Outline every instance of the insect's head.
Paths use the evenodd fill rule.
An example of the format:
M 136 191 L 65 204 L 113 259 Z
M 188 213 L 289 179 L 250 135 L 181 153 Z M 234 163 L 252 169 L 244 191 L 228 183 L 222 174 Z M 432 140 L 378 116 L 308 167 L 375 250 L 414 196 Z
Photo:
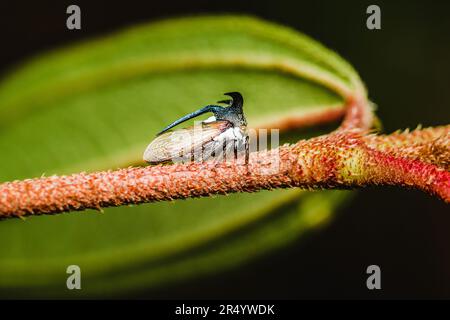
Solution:
M 238 92 L 229 92 L 224 95 L 230 96 L 233 100 L 223 100 L 218 102 L 228 103 L 230 105 L 226 108 L 221 108 L 224 110 L 220 110 L 217 115 L 215 114 L 217 120 L 227 120 L 233 123 L 234 126 L 246 126 L 247 124 L 243 111 L 243 99 L 242 95 Z
M 231 107 L 241 109 L 242 111 L 243 103 L 243 99 L 242 95 L 238 92 L 230 92 L 223 94 L 229 96 L 233 99 L 229 100 L 222 100 L 224 101 L 231 102 Z
M 216 120 L 226 120 L 232 123 L 234 127 L 239 127 L 246 126 L 247 124 L 245 117 L 243 113 L 243 99 L 242 95 L 238 92 L 230 92 L 224 94 L 231 97 L 232 99 L 218 101 L 218 103 L 223 103 L 228 104 L 228 107 L 224 107 L 217 105 L 208 105 L 181 118 L 177 120 L 162 130 L 158 135 L 159 135 L 165 132 L 179 124 L 203 114 L 209 112 L 213 113 Z

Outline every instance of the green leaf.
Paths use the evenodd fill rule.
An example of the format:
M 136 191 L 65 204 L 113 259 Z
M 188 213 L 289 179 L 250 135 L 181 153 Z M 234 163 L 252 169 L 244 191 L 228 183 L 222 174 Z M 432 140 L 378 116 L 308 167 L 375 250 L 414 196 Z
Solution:
M 245 99 L 244 109 L 251 127 L 268 125 L 284 119 L 299 118 L 309 114 L 343 108 L 345 97 L 365 91 L 356 72 L 336 54 L 298 32 L 253 18 L 232 16 L 208 16 L 164 21 L 132 28 L 110 36 L 80 44 L 37 57 L 6 77 L 0 85 L 0 182 L 46 175 L 109 169 L 135 164 L 142 165 L 141 158 L 146 146 L 160 129 L 174 120 L 200 107 L 223 98 L 222 93 L 230 91 L 241 91 Z M 102 295 L 155 286 L 186 277 L 231 267 L 280 246 L 325 222 L 349 194 L 337 191 L 312 193 L 298 190 L 279 190 L 264 192 L 106 209 L 102 214 L 89 211 L 53 216 L 31 217 L 25 221 L 7 220 L 0 222 L 0 240 L 4 244 L 0 249 L 0 293 L 31 296 Z M 66 267 L 72 264 L 80 265 L 82 272 L 82 290 L 76 293 L 65 289 Z

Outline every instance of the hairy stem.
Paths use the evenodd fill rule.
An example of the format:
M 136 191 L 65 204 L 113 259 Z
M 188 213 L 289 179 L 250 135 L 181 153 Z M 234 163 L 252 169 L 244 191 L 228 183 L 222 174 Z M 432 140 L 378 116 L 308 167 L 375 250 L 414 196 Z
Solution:
M 450 202 L 450 173 L 439 166 L 406 156 L 379 151 L 373 136 L 364 136 L 360 130 L 345 130 L 307 140 L 302 140 L 293 145 L 286 145 L 277 149 L 252 153 L 248 166 L 239 161 L 217 163 L 209 162 L 122 169 L 114 171 L 99 172 L 88 174 L 82 173 L 69 176 L 57 176 L 4 183 L 0 185 L 0 217 L 22 216 L 33 214 L 46 214 L 91 208 L 98 209 L 102 207 L 205 196 L 238 192 L 253 192 L 264 189 L 299 187 L 312 189 L 331 188 L 352 188 L 373 185 L 397 185 L 417 188 L 438 196 L 446 202 Z M 401 134 L 403 140 L 409 134 Z M 434 135 L 428 132 L 434 141 Z M 424 140 L 426 135 L 420 135 Z M 413 136 L 418 133 L 409 133 Z

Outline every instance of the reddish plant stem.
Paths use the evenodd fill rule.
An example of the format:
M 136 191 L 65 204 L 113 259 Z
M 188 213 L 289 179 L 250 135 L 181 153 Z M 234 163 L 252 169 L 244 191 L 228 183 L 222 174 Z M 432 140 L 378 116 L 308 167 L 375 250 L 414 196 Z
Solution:
M 125 169 L 87 174 L 83 173 L 66 176 L 31 179 L 0 184 L 0 218 L 38 214 L 52 214 L 71 210 L 98 209 L 102 207 L 205 196 L 238 192 L 253 192 L 264 189 L 296 187 L 312 188 L 352 188 L 373 185 L 397 185 L 417 188 L 438 196 L 450 203 L 450 173 L 447 169 L 449 160 L 450 126 L 415 131 L 411 133 L 397 133 L 387 136 L 365 135 L 372 123 L 373 115 L 365 98 L 352 97 L 347 100 L 347 110 L 341 127 L 331 134 L 306 140 L 268 152 L 251 153 L 249 165 L 245 165 L 241 162 L 209 162 Z M 339 113 L 321 115 L 315 120 L 337 118 Z
M 422 190 L 439 197 L 446 202 L 450 204 L 450 172 L 444 169 L 428 163 L 423 162 L 419 160 L 413 160 L 406 158 L 400 158 L 377 151 L 372 151 L 368 153 L 368 158 L 366 166 L 366 176 L 363 183 L 375 185 L 388 185 L 401 186 L 415 188 Z
M 367 130 L 371 128 L 373 124 L 373 118 L 374 116 L 370 104 L 367 100 L 365 96 L 356 95 L 348 98 L 347 101 L 347 107 L 346 114 L 342 123 L 339 130 L 359 129 L 363 130 Z
M 366 136 L 365 141 L 370 148 L 389 154 L 393 156 L 398 156 L 417 160 L 436 165 L 450 171 L 450 125 L 419 130 L 399 132 L 388 135 L 372 135 Z
M 281 147 L 269 152 L 256 152 L 251 154 L 250 163 L 246 165 L 241 162 L 219 163 L 210 162 L 123 169 L 112 171 L 24 180 L 0 184 L 0 216 L 5 217 L 55 213 L 65 211 L 158 201 L 240 192 L 253 192 L 264 189 L 295 187 L 314 188 L 351 188 L 372 185 L 395 185 L 413 187 L 435 194 L 448 203 L 450 199 L 450 172 L 428 163 L 382 152 L 369 147 L 366 142 L 368 138 L 355 131 L 346 130 L 307 140 L 303 140 L 294 145 Z

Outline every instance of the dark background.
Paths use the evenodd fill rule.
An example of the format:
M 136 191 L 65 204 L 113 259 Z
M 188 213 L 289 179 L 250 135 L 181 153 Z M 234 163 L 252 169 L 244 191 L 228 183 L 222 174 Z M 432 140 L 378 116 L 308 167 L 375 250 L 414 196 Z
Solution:
M 369 90 L 370 97 L 379 107 L 377 114 L 382 120 L 386 132 L 415 127 L 419 124 L 426 126 L 448 124 L 450 119 L 450 2 L 440 1 L 237 1 L 196 1 L 192 0 L 148 1 L 18 1 L 3 1 L 0 5 L 0 73 L 3 74 L 27 58 L 46 50 L 87 38 L 103 35 L 129 25 L 168 17 L 206 13 L 242 13 L 251 14 L 290 26 L 307 34 L 339 53 L 357 69 Z M 450 210 L 447 204 L 422 192 L 383 187 L 360 190 L 354 201 L 338 214 L 333 222 L 309 238 L 293 243 L 288 247 L 233 270 L 218 275 L 191 280 L 155 291 L 138 293 L 131 298 L 245 298 L 249 299 L 344 298 L 450 298 Z M 70 31 L 66 29 L 66 7 L 71 4 L 79 4 L 82 14 L 82 30 Z M 382 290 L 369 291 L 366 287 L 366 267 L 372 264 L 380 265 L 382 274 Z M 366 28 L 366 7 L 371 4 L 378 4 L 381 8 L 382 29 L 371 31 Z

